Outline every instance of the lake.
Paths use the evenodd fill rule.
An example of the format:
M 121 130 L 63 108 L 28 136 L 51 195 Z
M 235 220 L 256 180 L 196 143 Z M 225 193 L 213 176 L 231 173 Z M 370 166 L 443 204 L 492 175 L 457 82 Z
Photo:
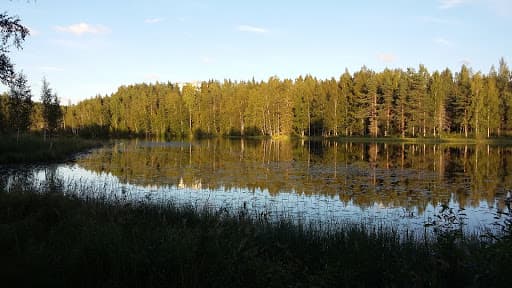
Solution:
M 494 145 L 414 144 L 392 143 L 355 143 L 330 141 L 211 139 L 198 141 L 166 142 L 134 140 L 120 140 L 107 147 L 94 150 L 77 158 L 75 162 L 56 165 L 2 168 L 5 172 L 0 184 L 8 187 L 22 177 L 27 177 L 26 182 L 43 189 L 49 185 L 56 185 L 66 193 L 81 191 L 81 196 L 130 201 L 147 201 L 157 203 L 172 201 L 180 205 L 189 205 L 200 208 L 219 209 L 235 212 L 243 209 L 249 213 L 271 219 L 286 218 L 298 223 L 334 228 L 341 223 L 353 222 L 390 227 L 402 231 L 425 231 L 437 227 L 454 228 L 460 227 L 467 231 L 482 231 L 486 229 L 500 229 L 511 211 L 505 200 L 512 186 L 512 146 Z

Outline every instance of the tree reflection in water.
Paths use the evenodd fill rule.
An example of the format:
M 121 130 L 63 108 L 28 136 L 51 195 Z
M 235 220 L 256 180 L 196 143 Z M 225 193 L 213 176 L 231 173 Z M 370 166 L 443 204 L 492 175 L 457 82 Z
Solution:
M 231 190 L 246 189 L 251 191 L 266 190 L 272 195 L 291 193 L 337 197 L 344 203 L 352 203 L 362 208 L 377 205 L 383 207 L 402 207 L 407 210 L 417 210 L 420 215 L 428 205 L 449 205 L 451 200 L 459 204 L 460 208 L 477 207 L 484 201 L 488 207 L 504 210 L 507 191 L 512 185 L 509 169 L 512 169 L 512 146 L 486 145 L 360 143 L 324 141 L 250 140 L 209 139 L 200 141 L 177 142 L 121 141 L 111 147 L 98 150 L 78 160 L 78 164 L 86 169 L 98 172 L 110 172 L 124 183 L 140 185 L 187 187 L 212 190 Z

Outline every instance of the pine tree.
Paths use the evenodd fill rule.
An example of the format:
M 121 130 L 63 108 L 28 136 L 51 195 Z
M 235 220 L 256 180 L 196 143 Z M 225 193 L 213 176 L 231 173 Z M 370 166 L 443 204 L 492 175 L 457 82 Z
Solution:
M 189 136 L 193 136 L 193 124 L 198 123 L 198 119 L 200 115 L 200 111 L 197 111 L 198 101 L 198 95 L 196 87 L 189 83 L 187 83 L 182 89 L 182 96 L 188 112 L 188 120 Z
M 454 106 L 453 113 L 454 118 L 453 119 L 454 123 L 456 126 L 457 130 L 464 133 L 465 137 L 468 137 L 469 129 L 469 111 L 471 104 L 471 82 L 470 84 L 471 73 L 466 65 L 462 65 L 460 72 L 456 74 L 455 92 L 454 95 L 455 97 L 453 102 Z
M 355 118 L 359 120 L 355 124 L 355 129 L 357 130 L 358 134 L 363 136 L 367 134 L 368 128 L 371 124 L 371 118 L 373 122 L 376 112 L 374 116 L 373 96 L 376 94 L 376 84 L 375 82 L 373 72 L 364 66 L 359 71 L 354 74 L 353 86 L 354 100 L 353 106 Z
M 413 69 L 408 69 L 407 75 L 409 81 L 408 85 L 409 89 L 408 93 L 410 98 L 408 102 L 409 110 L 411 111 L 408 123 L 411 129 L 411 133 L 413 137 L 417 136 L 421 131 L 423 136 L 426 136 L 427 126 L 427 119 L 428 109 L 431 105 L 427 102 L 428 98 L 427 96 L 428 72 L 424 66 L 421 64 L 417 72 Z
M 19 73 L 14 80 L 10 86 L 10 90 L 8 100 L 8 119 L 9 125 L 12 130 L 16 132 L 18 140 L 21 132 L 27 131 L 31 124 L 32 102 L 31 98 L 32 98 L 31 90 L 27 83 L 26 77 L 23 73 Z
M 323 82 L 318 80 L 317 78 L 311 77 L 311 83 L 308 85 L 311 92 L 310 109 L 310 120 L 309 118 L 310 126 L 310 130 L 309 135 L 321 136 L 325 136 L 325 124 L 326 116 L 327 96 L 323 87 Z
M 293 100 L 294 129 L 299 136 L 304 137 L 307 130 L 309 130 L 308 126 L 309 122 L 308 123 L 309 115 L 309 104 L 310 104 L 308 96 L 305 90 L 305 82 L 301 75 L 295 82 L 294 96 Z
M 341 117 L 340 108 L 343 109 L 340 104 L 340 93 L 337 82 L 334 78 L 324 82 L 324 91 L 326 98 L 327 104 L 325 114 L 325 123 L 326 131 L 328 135 L 338 136 L 341 123 L 342 122 Z
M 492 131 L 496 131 L 499 129 L 501 120 L 500 113 L 500 103 L 499 92 L 497 86 L 497 74 L 495 69 L 493 65 L 486 79 L 485 88 L 485 101 L 486 111 L 485 116 L 487 132 L 487 137 L 491 136 Z
M 353 82 L 352 77 L 346 69 L 340 78 L 338 85 L 340 92 L 340 104 L 342 116 L 342 121 L 341 126 L 345 131 L 345 136 L 351 136 L 355 130 L 354 126 L 357 120 L 354 111 L 353 106 L 354 108 Z
M 499 62 L 499 66 L 497 78 L 497 87 L 499 92 L 500 104 L 500 109 L 501 119 L 500 128 L 498 134 L 500 135 L 502 130 L 507 131 L 512 130 L 512 90 L 510 86 L 511 76 L 511 72 L 507 64 L 502 57 Z
M 443 128 L 444 120 L 444 99 L 445 95 L 443 95 L 442 82 L 440 73 L 436 70 L 432 75 L 429 85 L 429 94 L 434 104 L 434 119 L 433 136 L 436 137 L 439 135 Z
M 378 119 L 379 109 L 379 103 L 377 91 L 377 87 L 376 78 L 373 74 L 368 80 L 367 85 L 367 91 L 368 95 L 367 98 L 370 102 L 369 121 L 369 127 L 368 129 L 372 137 L 377 137 L 379 133 L 379 124 Z
M 381 111 L 379 118 L 382 123 L 383 131 L 384 136 L 388 136 L 392 134 L 393 122 L 395 115 L 394 98 L 395 92 L 398 86 L 398 78 L 396 77 L 396 73 L 386 68 L 380 75 L 380 81 L 378 90 L 383 102 L 379 110 Z
M 41 95 L 41 100 L 43 107 L 43 115 L 45 134 L 45 138 L 48 131 L 50 138 L 55 131 L 56 131 L 59 126 L 62 119 L 62 111 L 60 106 L 60 102 L 56 94 L 52 93 L 52 90 L 49 86 L 49 84 L 46 79 L 43 79 L 43 83 Z
M 453 120 L 454 114 L 452 111 L 453 105 L 452 101 L 454 98 L 454 88 L 453 75 L 451 71 L 447 67 L 441 74 L 441 88 L 439 96 L 440 96 L 437 103 L 442 106 L 444 101 L 444 110 L 445 110 L 443 114 L 438 114 L 438 117 L 442 117 L 437 119 L 439 124 L 444 124 L 444 127 L 439 131 L 440 133 L 444 130 L 449 133 L 454 126 Z M 442 123 L 442 118 L 444 115 L 444 123 Z M 440 113 L 443 110 L 439 110 Z
M 396 99 L 397 107 L 397 111 L 398 125 L 401 137 L 403 138 L 406 136 L 407 126 L 410 112 L 409 107 L 411 103 L 409 100 L 409 85 L 408 74 L 402 72 L 399 80 L 397 92 L 397 101 Z
M 480 139 L 485 129 L 485 121 L 481 120 L 486 118 L 486 108 L 487 104 L 485 101 L 486 99 L 484 89 L 484 80 L 482 77 L 481 73 L 476 73 L 471 80 L 471 98 L 472 100 L 470 108 L 470 121 L 471 125 L 475 132 L 475 136 Z

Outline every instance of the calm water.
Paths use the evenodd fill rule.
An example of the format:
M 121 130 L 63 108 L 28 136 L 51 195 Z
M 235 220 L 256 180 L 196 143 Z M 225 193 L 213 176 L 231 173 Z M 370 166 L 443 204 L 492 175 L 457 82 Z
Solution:
M 508 192 L 512 187 L 512 146 L 473 145 L 395 144 L 345 143 L 329 141 L 315 142 L 260 140 L 213 140 L 181 142 L 119 141 L 110 147 L 99 149 L 79 158 L 75 163 L 25 169 L 24 175 L 29 176 L 31 185 L 38 185 L 43 188 L 49 185 L 58 185 L 70 193 L 78 187 L 87 187 L 92 196 L 152 202 L 173 201 L 180 204 L 234 210 L 244 207 L 251 213 L 277 218 L 286 217 L 304 223 L 313 222 L 317 225 L 335 225 L 340 222 L 355 221 L 388 225 L 397 229 L 424 230 L 426 224 L 457 226 L 461 223 L 466 230 L 485 228 L 498 229 L 511 211 L 504 202 Z M 6 170 L 11 178 L 4 178 L 2 185 L 9 186 L 17 172 Z

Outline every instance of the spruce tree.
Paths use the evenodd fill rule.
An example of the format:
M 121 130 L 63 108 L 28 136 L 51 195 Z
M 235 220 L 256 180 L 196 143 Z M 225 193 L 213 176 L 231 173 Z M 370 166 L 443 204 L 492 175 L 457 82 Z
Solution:
M 487 137 L 491 136 L 492 131 L 497 131 L 500 126 L 500 103 L 499 92 L 497 86 L 497 73 L 493 65 L 486 79 L 485 88 L 485 92 L 486 100 L 485 98 L 486 110 L 485 119 L 487 123 L 486 125 L 487 131 Z
M 356 116 L 354 113 L 354 109 L 352 108 L 354 103 L 353 86 L 353 80 L 347 68 L 340 78 L 338 85 L 340 91 L 340 95 L 342 119 L 342 127 L 346 136 L 351 136 L 355 130 Z
M 46 79 L 43 79 L 43 84 L 41 94 L 41 100 L 43 107 L 43 115 L 45 134 L 45 138 L 48 131 L 50 137 L 56 131 L 59 126 L 62 119 L 62 111 L 60 106 L 60 102 L 56 94 L 52 93 L 52 90 L 49 86 L 49 84 Z
M 485 102 L 486 100 L 486 96 L 484 90 L 484 80 L 481 73 L 476 73 L 471 80 L 471 96 L 472 100 L 470 108 L 470 122 L 473 129 L 477 138 L 481 138 L 485 130 L 485 126 L 486 122 L 482 120 L 486 118 L 486 106 L 489 105 Z
M 8 118 L 9 128 L 17 133 L 17 140 L 19 139 L 20 133 L 27 131 L 31 124 L 32 102 L 31 98 L 32 98 L 31 90 L 27 83 L 26 77 L 23 73 L 19 73 L 11 84 L 10 87 L 10 91 L 8 95 Z
M 497 77 L 497 87 L 499 92 L 500 104 L 500 110 L 501 118 L 500 129 L 498 134 L 501 134 L 502 129 L 505 133 L 505 131 L 512 130 L 512 90 L 510 86 L 511 76 L 511 72 L 507 64 L 502 57 L 499 62 L 499 67 Z

